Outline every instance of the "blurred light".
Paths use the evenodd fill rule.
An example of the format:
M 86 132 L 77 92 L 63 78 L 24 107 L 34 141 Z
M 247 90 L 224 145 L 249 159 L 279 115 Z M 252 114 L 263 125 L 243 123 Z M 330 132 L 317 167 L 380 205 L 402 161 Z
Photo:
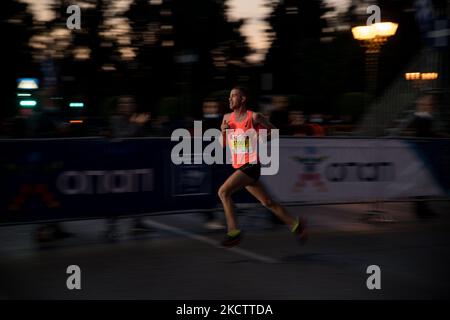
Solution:
M 438 78 L 438 73 L 434 72 L 427 73 L 413 72 L 411 73 L 405 73 L 405 79 L 408 80 L 434 80 Z
M 321 37 L 320 40 L 322 43 L 330 42 L 333 41 L 334 37 Z
M 352 33 L 354 38 L 358 40 L 368 40 L 373 39 L 376 35 L 375 29 L 370 26 L 360 26 L 352 28 Z
M 79 124 L 83 123 L 83 120 L 69 120 L 69 123 L 74 124 Z
M 27 90 L 38 89 L 38 80 L 34 78 L 21 78 L 17 79 L 18 84 L 17 87 L 19 89 L 25 89 Z
M 168 9 L 164 10 L 161 10 L 160 14 L 163 16 L 171 16 L 172 14 L 171 10 L 167 10 Z
M 37 103 L 35 100 L 23 100 L 19 102 L 20 106 L 23 107 L 35 107 Z
M 414 73 L 405 73 L 405 76 L 406 80 L 416 80 L 420 79 L 420 73 L 416 72 L 412 72 Z
M 69 105 L 69 107 L 74 108 L 82 108 L 84 107 L 84 103 L 80 102 L 71 102 Z
M 106 64 L 102 66 L 102 70 L 107 71 L 115 71 L 116 69 L 114 65 L 110 64 Z
M 395 34 L 398 27 L 398 24 L 390 22 L 384 22 L 382 23 L 376 23 L 372 25 L 375 28 L 377 37 L 378 36 L 385 37 L 389 37 L 394 35 Z
M 170 47 L 174 46 L 174 41 L 170 40 L 166 40 L 162 42 L 162 46 L 165 47 Z
M 18 93 L 17 96 L 22 97 L 27 96 L 31 96 L 31 94 L 29 93 Z
M 163 1 L 161 0 L 150 0 L 150 4 L 153 5 L 161 5 Z
M 395 34 L 398 27 L 398 24 L 390 22 L 385 22 L 381 23 L 377 23 L 367 26 L 360 26 L 352 28 L 353 37 L 358 40 L 371 40 L 377 37 L 389 37 Z
M 298 8 L 295 6 L 291 7 L 287 7 L 286 9 L 286 13 L 289 14 L 298 14 Z
M 121 54 L 122 59 L 127 60 L 131 60 L 135 58 L 136 56 L 136 55 L 133 48 L 129 47 L 123 47 L 125 48 L 120 48 L 119 51 Z
M 421 79 L 426 80 L 434 80 L 438 78 L 438 73 L 422 73 L 421 75 Z
M 11 24 L 21 24 L 22 22 L 22 20 L 13 18 L 9 19 L 6 21 Z
M 79 6 L 83 9 L 95 9 L 96 5 L 95 3 L 88 3 L 80 2 Z
M 75 48 L 73 54 L 74 52 L 74 58 L 77 60 L 86 60 L 90 58 L 91 51 L 89 48 L 85 47 L 77 47 L 79 48 Z

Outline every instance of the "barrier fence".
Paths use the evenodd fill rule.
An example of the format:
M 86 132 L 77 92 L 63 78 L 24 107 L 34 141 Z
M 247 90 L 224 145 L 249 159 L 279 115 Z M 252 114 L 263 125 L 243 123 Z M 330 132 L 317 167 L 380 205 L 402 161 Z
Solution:
M 181 210 L 204 210 L 216 208 L 219 204 L 217 193 L 218 188 L 233 170 L 230 165 L 182 164 L 177 166 L 171 162 L 171 150 L 176 143 L 167 138 L 136 138 L 112 140 L 95 138 L 59 139 L 0 140 L 1 151 L 0 162 L 0 224 L 25 223 L 40 221 L 78 219 L 171 212 Z M 340 203 L 410 199 L 417 197 L 438 197 L 447 198 L 450 194 L 450 139 L 399 140 L 395 139 L 280 138 L 279 174 L 271 176 L 262 176 L 261 181 L 276 199 L 286 204 L 303 203 Z M 254 203 L 255 199 L 243 192 L 233 197 L 237 203 Z

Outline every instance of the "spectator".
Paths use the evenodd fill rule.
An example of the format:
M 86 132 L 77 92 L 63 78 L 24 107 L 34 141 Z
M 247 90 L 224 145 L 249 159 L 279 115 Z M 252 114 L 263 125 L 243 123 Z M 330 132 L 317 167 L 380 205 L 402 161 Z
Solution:
M 29 119 L 32 121 L 27 124 L 32 126 L 28 128 L 29 132 L 28 133 L 32 132 L 34 137 L 41 137 L 45 138 L 52 137 L 58 137 L 67 136 L 68 132 L 68 127 L 62 116 L 60 107 L 54 98 L 56 90 L 54 87 L 48 87 L 43 92 L 43 98 L 41 110 L 38 112 L 33 110 L 33 116 Z M 50 224 L 46 224 L 37 228 L 35 236 L 35 241 L 42 243 L 72 237 L 73 234 L 65 230 L 61 223 L 54 223 Z M 55 202 L 54 206 L 57 206 Z
M 432 137 L 436 135 L 433 131 L 433 121 L 434 123 L 433 114 L 433 110 L 435 99 L 433 95 L 429 94 L 421 95 L 417 100 L 416 112 L 414 113 L 414 117 L 410 126 L 414 131 L 415 137 Z
M 431 94 L 424 94 L 419 97 L 416 102 L 416 111 L 413 119 L 409 127 L 414 130 L 415 137 L 432 137 L 437 136 L 433 130 L 433 125 L 434 121 L 433 114 L 433 110 L 435 102 L 435 97 Z M 420 219 L 424 219 L 434 217 L 435 213 L 430 209 L 429 204 L 426 200 L 429 197 L 425 196 L 416 197 L 415 206 L 415 210 L 416 216 Z
M 116 138 L 127 137 L 134 137 L 143 134 L 146 124 L 150 121 L 150 113 L 136 113 L 136 105 L 133 97 L 129 96 L 123 96 L 119 98 L 116 113 L 112 116 L 110 120 L 111 126 L 111 133 L 112 137 Z
M 297 136 L 324 136 L 325 132 L 321 124 L 321 119 L 320 115 L 312 115 L 308 123 L 306 123 L 303 113 L 300 111 L 289 111 L 289 126 L 287 130 L 287 134 Z
M 312 114 L 310 117 L 308 125 L 308 130 L 307 135 L 312 136 L 325 136 L 325 131 L 322 125 L 323 125 L 323 119 L 321 114 Z
M 219 129 L 221 125 L 221 120 L 222 122 L 221 116 L 222 116 L 219 102 L 215 100 L 206 100 L 203 104 L 203 110 L 202 127 L 203 131 L 205 131 L 212 128 Z M 214 213 L 210 212 L 204 212 L 204 227 L 211 230 L 220 230 L 226 227 L 215 217 Z
M 116 113 L 110 117 L 110 126 L 111 124 L 110 134 L 112 138 L 117 138 L 134 137 L 144 133 L 145 126 L 150 120 L 150 113 L 136 113 L 137 108 L 134 98 L 131 96 L 121 96 L 118 101 Z M 118 237 L 117 226 L 117 217 L 114 216 L 109 219 L 106 233 L 106 238 L 111 241 L 115 241 Z M 130 231 L 135 234 L 137 233 L 154 231 L 154 229 L 143 222 L 141 217 L 136 217 L 133 222 Z
M 295 111 L 293 110 L 289 112 L 289 117 L 288 115 L 289 121 L 288 133 L 289 135 L 298 136 L 305 136 L 306 134 L 306 129 L 304 116 L 302 111 Z
M 269 120 L 272 124 L 280 130 L 280 135 L 285 135 L 289 134 L 288 131 L 288 125 L 289 119 L 287 107 L 288 107 L 288 101 L 287 97 L 283 96 L 275 96 L 273 99 L 274 109 L 271 113 Z

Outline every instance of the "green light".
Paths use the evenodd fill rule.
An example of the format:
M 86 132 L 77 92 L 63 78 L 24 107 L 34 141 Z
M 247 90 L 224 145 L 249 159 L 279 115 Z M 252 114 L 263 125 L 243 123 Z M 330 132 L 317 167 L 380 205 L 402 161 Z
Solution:
M 80 102 L 71 102 L 69 105 L 69 107 L 79 108 L 83 108 L 84 107 L 84 103 Z
M 29 93 L 18 93 L 17 96 L 22 97 L 27 96 L 31 96 L 31 94 Z
M 32 107 L 36 106 L 37 102 L 34 100 L 24 100 L 20 101 L 20 106 L 25 107 Z

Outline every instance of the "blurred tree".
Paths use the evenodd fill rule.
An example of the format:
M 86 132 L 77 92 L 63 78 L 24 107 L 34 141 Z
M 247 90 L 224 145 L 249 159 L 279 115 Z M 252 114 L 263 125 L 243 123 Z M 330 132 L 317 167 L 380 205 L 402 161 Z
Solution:
M 91 5 L 82 10 L 81 23 L 81 30 L 71 30 L 72 40 L 68 52 L 64 57 L 62 70 L 64 85 L 64 96 L 73 99 L 85 99 L 87 103 L 87 112 L 91 115 L 100 115 L 103 111 L 105 101 L 110 101 L 111 96 L 117 95 L 126 90 L 121 90 L 126 83 L 118 72 L 120 65 L 120 54 L 117 39 L 112 38 L 105 35 L 109 27 L 105 24 L 108 13 L 108 8 L 111 4 L 110 2 L 101 0 L 87 2 Z M 62 15 L 66 19 L 68 14 Z
M 399 24 L 396 35 L 390 39 L 382 49 L 380 53 L 378 84 L 378 94 L 382 91 L 397 77 L 403 77 L 402 73 L 405 68 L 418 53 L 425 44 L 420 34 L 420 30 L 415 17 L 416 13 L 414 9 L 414 4 L 415 0 L 379 0 L 378 3 L 381 9 L 381 20 L 395 22 Z
M 273 9 L 272 13 L 267 19 L 273 31 L 272 37 L 273 43 L 266 57 L 266 67 L 270 70 L 272 70 L 274 82 L 274 91 L 282 93 L 300 93 L 308 95 L 313 95 L 322 91 L 319 85 L 320 76 L 322 73 L 322 61 L 324 45 L 321 41 L 322 31 L 328 25 L 324 15 L 330 10 L 323 1 L 317 1 L 286 0 L 284 1 L 272 1 L 271 5 Z
M 132 41 L 137 50 L 136 61 L 138 68 L 134 82 L 139 91 L 141 96 L 146 96 L 151 104 L 163 96 L 181 95 L 182 113 L 201 115 L 201 100 L 211 92 L 236 81 L 238 75 L 245 72 L 245 57 L 251 52 L 244 38 L 239 31 L 243 21 L 228 21 L 226 15 L 227 6 L 224 1 L 210 0 L 195 0 L 191 1 L 173 0 L 159 1 L 134 0 L 126 14 L 132 29 Z
M 364 112 L 364 107 L 366 99 L 365 93 L 359 92 L 350 92 L 341 95 L 338 100 L 337 107 L 338 113 L 341 118 L 346 120 L 346 122 L 355 123 L 361 117 Z
M 5 116 L 13 116 L 16 112 L 16 80 L 18 77 L 31 76 L 38 76 L 38 72 L 36 67 L 32 62 L 29 45 L 29 41 L 33 34 L 33 17 L 28 8 L 28 4 L 14 0 L 2 1 L 0 13 L 0 28 L 2 35 L 3 48 L 0 54 L 1 73 L 3 79 L 1 88 L 2 96 L 2 106 L 0 109 L 0 117 Z
M 265 61 L 265 72 L 273 73 L 273 90 L 278 93 L 302 94 L 305 98 L 303 110 L 315 109 L 322 112 L 338 114 L 342 104 L 341 95 L 350 92 L 365 92 L 365 51 L 352 36 L 351 27 L 366 24 L 368 16 L 366 10 L 368 3 L 360 0 L 353 0 L 345 12 L 338 14 L 332 19 L 323 17 L 331 11 L 324 1 L 315 0 L 311 1 L 290 0 L 274 1 L 270 2 L 274 10 L 267 20 L 271 25 L 273 33 L 273 42 Z M 418 52 L 423 45 L 415 19 L 413 7 L 414 0 L 381 0 L 377 2 L 381 9 L 381 20 L 397 22 L 399 26 L 396 36 L 389 40 L 381 51 L 378 78 L 378 94 L 380 94 L 404 68 Z M 323 29 L 333 29 L 326 33 Z

